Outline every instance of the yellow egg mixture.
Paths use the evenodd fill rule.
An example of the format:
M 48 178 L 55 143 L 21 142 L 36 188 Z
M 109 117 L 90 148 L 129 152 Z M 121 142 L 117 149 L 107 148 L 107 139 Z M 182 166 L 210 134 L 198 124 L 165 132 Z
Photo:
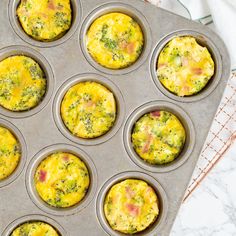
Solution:
M 22 27 L 27 34 L 33 38 L 39 41 L 52 41 L 57 39 L 61 37 L 68 31 L 71 26 L 72 18 L 72 13 L 70 0 L 21 0 L 21 1 L 17 9 L 17 14 Z
M 12 111 L 24 111 L 33 108 L 39 104 L 42 100 L 45 94 L 47 82 L 44 73 L 37 62 L 30 58 L 25 56 L 12 56 L 7 58 L 0 62 L 0 106 Z
M 14 171 L 17 167 L 21 157 L 21 149 L 20 144 L 16 138 L 11 132 L 11 131 L 4 127 L 0 126 L 0 181 L 10 176 Z
M 85 164 L 76 156 L 72 154 L 68 153 L 61 152 L 57 152 L 49 156 L 42 161 L 37 168 L 34 178 L 35 187 L 40 197 L 51 206 L 56 207 L 64 208 L 72 206 L 80 202 L 85 196 L 89 187 L 90 181 L 89 173 L 87 168 Z
M 193 95 L 200 92 L 207 84 L 214 74 L 214 62 L 207 48 L 199 45 L 195 38 L 188 36 L 181 37 L 177 37 L 171 40 L 164 48 L 161 52 L 158 59 L 157 68 L 157 74 L 158 78 L 165 88 L 171 92 L 179 96 L 188 96 Z
M 11 236 L 59 236 L 59 235 L 55 229 L 50 225 L 46 223 L 38 221 L 34 222 L 31 222 L 25 223 L 17 227 L 11 234 Z
M 185 130 L 183 126 L 176 116 L 169 112 L 165 111 L 154 111 L 144 115 L 135 123 L 132 134 L 132 141 L 133 147 L 137 154 L 145 161 L 151 164 L 157 165 L 162 164 L 166 164 L 171 162 L 178 157 L 184 146 L 186 137 Z
M 63 99 L 61 106 L 61 115 L 64 123 L 71 133 L 78 137 L 83 138 L 95 138 L 100 136 L 104 134 L 110 130 L 114 124 L 116 117 L 116 102 L 113 93 L 101 84 L 90 81 L 85 82 L 81 82 L 71 87 L 67 92 Z
M 108 222 L 112 229 L 126 234 L 133 234 L 144 230 L 154 223 L 157 218 L 159 213 L 158 198 L 155 192 L 152 187 L 145 182 L 141 180 L 132 179 L 128 179 L 116 184 L 111 188 L 106 196 L 104 204 L 104 210 L 105 216 Z
M 134 63 L 138 59 L 142 52 L 143 48 L 144 40 L 142 31 L 138 23 L 133 19 L 129 16 L 121 13 L 110 13 L 100 17 L 93 22 L 89 29 L 87 33 L 87 48 L 93 59 L 103 66 L 112 69 L 119 69 L 127 67 Z

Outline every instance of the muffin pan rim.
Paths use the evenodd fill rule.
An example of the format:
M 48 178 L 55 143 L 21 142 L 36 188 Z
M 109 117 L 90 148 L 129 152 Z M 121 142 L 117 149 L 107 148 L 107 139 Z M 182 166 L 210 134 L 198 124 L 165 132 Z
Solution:
M 104 182 L 98 193 L 96 201 L 96 212 L 99 223 L 102 228 L 107 234 L 117 236 L 126 235 L 130 235 L 113 230 L 106 219 L 103 207 L 106 196 L 108 192 L 112 186 L 123 181 L 127 179 L 134 179 L 141 180 L 145 182 L 152 187 L 157 195 L 158 199 L 159 210 L 159 214 L 156 220 L 147 228 L 139 233 L 135 233 L 135 235 L 146 235 L 150 233 L 154 233 L 158 229 L 162 228 L 167 216 L 168 208 L 168 197 L 164 189 L 160 183 L 152 176 L 147 173 L 140 171 L 125 171 L 114 175 Z
M 26 164 L 27 156 L 27 146 L 23 135 L 21 132 L 15 125 L 8 121 L 2 118 L 0 118 L 0 126 L 5 128 L 9 130 L 14 136 L 18 141 L 20 145 L 21 149 L 21 154 L 20 159 L 16 168 L 8 177 L 0 181 L 0 189 L 7 186 L 8 185 L 17 180 L 17 179 L 21 174 Z
M 0 50 L 0 61 L 1 61 L 11 56 L 24 56 L 29 57 L 39 64 L 44 73 L 45 74 L 47 83 L 46 88 L 45 94 L 42 99 L 40 103 L 31 109 L 24 111 L 11 111 L 1 106 L 0 107 L 0 113 L 7 117 L 12 118 L 18 119 L 21 118 L 26 118 L 34 115 L 38 113 L 46 107 L 50 100 L 53 94 L 55 81 L 54 80 L 54 74 L 51 65 L 45 57 L 40 53 L 34 49 L 27 46 L 19 45 L 14 45 L 16 46 L 11 46 L 5 47 Z
M 119 130 L 121 126 L 124 119 L 125 113 L 125 104 L 123 96 L 120 90 L 116 84 L 115 84 L 109 79 L 104 76 L 98 74 L 92 73 L 86 73 L 82 74 L 78 74 L 66 80 L 59 88 L 54 99 L 53 106 L 53 111 L 54 121 L 57 127 L 62 134 L 68 139 L 75 143 L 88 146 L 93 145 L 97 145 L 105 142 L 112 138 Z M 85 82 L 90 81 L 96 82 L 102 85 L 112 92 L 115 98 L 116 104 L 116 111 L 117 109 L 116 119 L 114 124 L 108 132 L 96 138 L 88 139 L 84 139 L 73 135 L 67 128 L 64 123 L 60 114 L 61 103 L 67 91 L 73 86 L 81 82 Z
M 57 216 L 67 216 L 75 214 L 80 212 L 90 204 L 94 197 L 97 189 L 97 170 L 95 165 L 92 159 L 86 152 L 79 148 L 75 146 L 68 144 L 64 144 L 56 144 L 45 147 L 38 152 L 34 156 L 28 164 L 25 176 L 25 183 L 28 195 L 33 203 L 40 209 L 46 213 Z M 41 199 L 34 185 L 34 175 L 37 168 L 42 161 L 47 157 L 52 154 L 58 152 L 67 152 L 73 154 L 79 158 L 80 160 L 84 162 L 89 172 L 90 182 L 88 190 L 82 200 L 73 206 L 66 208 L 55 207 L 51 206 Z
M 17 20 L 16 10 L 21 0 L 11 0 L 9 1 L 8 10 L 8 15 L 12 29 L 24 42 L 28 43 L 33 46 L 44 48 L 46 48 L 55 47 L 64 43 L 70 39 L 76 31 L 81 21 L 83 13 L 82 10 L 83 9 L 82 5 L 81 0 L 70 0 L 72 12 L 72 22 L 71 26 L 62 37 L 53 41 L 46 42 L 40 41 L 37 40 L 31 37 L 25 32 L 20 23 L 18 19 Z
M 69 236 L 65 230 L 58 222 L 51 218 L 50 217 L 38 214 L 30 214 L 28 215 L 22 216 L 14 220 L 4 229 L 3 234 L 2 236 L 10 236 L 11 233 L 19 226 L 25 223 L 38 221 L 43 222 L 50 225 L 51 226 L 58 232 L 60 236 Z
M 123 138 L 124 146 L 129 157 L 134 164 L 147 171 L 159 173 L 170 172 L 182 166 L 189 158 L 194 148 L 195 144 L 196 135 L 194 126 L 192 121 L 188 114 L 181 108 L 177 105 L 171 102 L 160 100 L 150 102 L 146 103 L 138 107 L 133 111 L 131 113 L 126 121 L 125 126 L 123 132 Z M 179 119 L 185 130 L 186 138 L 184 146 L 177 158 L 173 161 L 165 165 L 153 165 L 146 162 L 136 153 L 132 145 L 131 137 L 132 131 L 134 125 L 137 121 L 139 119 L 144 115 L 150 112 L 156 110 L 162 110 L 167 111 L 175 115 Z
M 218 49 L 210 38 L 203 33 L 199 32 L 195 30 L 187 29 L 177 30 L 170 33 L 164 36 L 157 44 L 151 56 L 150 70 L 153 81 L 158 90 L 166 96 L 173 100 L 180 102 L 186 103 L 195 102 L 202 100 L 206 98 L 215 90 L 219 83 L 222 76 L 222 71 L 223 67 L 222 63 L 221 56 Z M 192 96 L 187 96 L 181 97 L 173 93 L 166 88 L 162 84 L 157 77 L 157 64 L 159 56 L 161 52 L 168 43 L 173 39 L 177 37 L 182 37 L 185 36 L 189 36 L 195 38 L 198 43 L 201 45 L 204 43 L 199 43 L 200 40 L 204 41 L 205 40 L 207 41 L 203 46 L 207 47 L 208 50 L 214 62 L 215 71 L 214 74 L 208 82 L 205 87 L 196 94 L 190 95 Z M 202 37 L 203 39 L 199 39 Z
M 104 4 L 103 4 L 90 11 L 82 23 L 78 38 L 79 44 L 85 58 L 89 64 L 97 70 L 105 74 L 110 75 L 121 75 L 130 73 L 135 70 L 142 66 L 142 65 L 150 54 L 152 42 L 152 36 L 150 27 L 148 22 L 145 16 L 136 8 L 128 4 L 119 2 L 109 2 Z M 121 69 L 110 69 L 103 66 L 96 62 L 89 53 L 87 49 L 86 43 L 87 35 L 86 35 L 88 30 L 95 20 L 102 16 L 113 12 L 117 12 L 125 14 L 136 20 L 140 27 L 142 31 L 144 40 L 144 44 L 142 52 L 135 62 L 129 66 L 125 68 Z

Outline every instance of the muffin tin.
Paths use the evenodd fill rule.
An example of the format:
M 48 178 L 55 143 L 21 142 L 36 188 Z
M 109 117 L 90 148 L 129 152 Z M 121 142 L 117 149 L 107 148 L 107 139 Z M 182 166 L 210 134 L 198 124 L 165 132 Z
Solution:
M 205 26 L 186 19 L 138 0 L 130 0 L 127 4 L 120 0 L 113 1 L 101 0 L 97 1 L 89 0 L 71 0 L 73 11 L 73 23 L 71 29 L 59 40 L 52 42 L 37 42 L 26 35 L 22 30 L 16 17 L 15 11 L 19 0 L 1 0 L 0 5 L 0 60 L 12 55 L 22 54 L 31 57 L 37 61 L 45 71 L 48 83 L 47 92 L 41 104 L 29 111 L 17 113 L 0 108 L 0 125 L 9 128 L 20 141 L 22 149 L 22 158 L 16 171 L 7 179 L 0 182 L 0 235 L 8 236 L 17 225 L 29 221 L 43 221 L 52 225 L 62 236 L 92 235 L 96 236 L 111 235 L 124 235 L 112 230 L 104 217 L 103 208 L 103 201 L 107 191 L 113 184 L 128 178 L 133 178 L 145 180 L 155 189 L 160 201 L 160 214 L 158 219 L 151 227 L 136 235 L 157 235 L 168 236 L 184 195 L 224 90 L 230 74 L 230 59 L 225 45 L 217 35 Z M 156 62 L 159 52 L 171 38 L 182 35 L 193 35 L 199 43 L 207 47 L 211 53 L 216 67 L 215 74 L 205 89 L 197 95 L 189 97 L 178 97 L 165 90 L 156 77 Z M 86 31 L 94 19 L 106 13 L 115 11 L 125 13 L 133 17 L 141 26 L 144 34 L 145 44 L 142 55 L 134 64 L 127 68 L 119 70 L 110 70 L 99 65 L 91 58 L 86 49 L 85 40 Z M 113 92 L 117 101 L 117 119 L 113 128 L 103 136 L 92 140 L 79 139 L 71 135 L 65 127 L 60 116 L 60 102 L 68 88 L 77 82 L 87 80 L 96 81 L 101 83 Z M 87 164 L 91 177 L 91 183 L 88 193 L 82 202 L 71 208 L 62 210 L 50 207 L 40 200 L 33 186 L 32 179 L 35 169 L 42 158 L 56 150 L 70 152 L 76 154 Z M 143 162 L 132 149 L 130 138 L 132 127 L 135 121 L 144 114 L 155 109 L 164 109 L 173 113 L 180 119 L 186 130 L 187 140 L 181 155 L 173 162 L 167 165 L 155 167 Z

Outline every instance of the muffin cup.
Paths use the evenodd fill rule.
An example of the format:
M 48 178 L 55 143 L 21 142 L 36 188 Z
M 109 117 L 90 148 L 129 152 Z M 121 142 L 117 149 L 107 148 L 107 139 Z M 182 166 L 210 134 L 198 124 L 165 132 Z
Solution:
M 95 145 L 100 144 L 108 140 L 114 136 L 119 129 L 123 121 L 125 112 L 125 107 L 123 97 L 118 87 L 109 80 L 104 77 L 97 74 L 83 74 L 81 75 L 77 75 L 73 77 L 64 83 L 59 89 L 57 93 L 54 101 L 53 108 L 54 119 L 58 128 L 63 135 L 67 138 L 76 143 L 84 145 Z M 90 139 L 85 139 L 75 136 L 68 130 L 63 121 L 60 112 L 61 104 L 64 96 L 68 90 L 70 88 L 76 84 L 82 82 L 86 81 L 91 81 L 96 82 L 101 84 L 110 90 L 114 95 L 116 102 L 117 109 L 117 113 L 116 120 L 113 126 L 108 132 L 101 136 L 96 138 Z
M 54 75 L 51 67 L 49 63 L 44 56 L 39 53 L 35 50 L 25 46 L 10 46 L 0 50 L 0 61 L 1 61 L 11 56 L 21 55 L 29 57 L 36 61 L 42 69 L 45 74 L 47 82 L 47 85 L 46 92 L 42 100 L 38 105 L 31 109 L 26 111 L 11 111 L 0 106 L 0 113 L 4 115 L 5 116 L 12 118 L 24 118 L 35 115 L 36 114 L 42 110 L 48 103 L 52 95 L 54 87 Z
M 152 187 L 157 195 L 159 202 L 159 213 L 158 217 L 155 222 L 146 229 L 145 230 L 134 234 L 139 236 L 149 235 L 162 227 L 165 222 L 167 213 L 168 211 L 168 199 L 166 194 L 164 190 L 160 184 L 159 185 L 158 181 L 149 175 L 141 172 L 130 171 L 128 172 L 124 172 L 116 175 L 109 179 L 102 187 L 98 195 L 96 205 L 96 210 L 98 219 L 100 224 L 105 232 L 110 235 L 118 236 L 125 235 L 129 235 L 116 231 L 114 231 L 110 226 L 107 220 L 106 219 L 105 214 L 103 208 L 105 199 L 108 192 L 112 186 L 127 179 L 133 179 L 142 180 Z
M 84 55 L 87 60 L 93 67 L 102 72 L 107 74 L 120 75 L 129 73 L 142 65 L 146 59 L 150 51 L 152 42 L 151 39 L 151 32 L 150 27 L 145 17 L 138 10 L 131 6 L 127 4 L 119 3 L 113 2 L 115 3 L 108 3 L 100 6 L 91 12 L 87 17 L 83 23 L 82 26 L 79 37 L 80 44 Z M 121 69 L 109 69 L 99 64 L 92 58 L 87 49 L 86 42 L 86 35 L 89 28 L 94 21 L 101 16 L 113 12 L 117 12 L 125 14 L 133 18 L 138 23 L 142 30 L 144 39 L 144 45 L 143 50 L 139 58 L 131 65 L 125 68 Z
M 26 183 L 27 191 L 31 199 L 38 208 L 49 214 L 61 216 L 71 215 L 76 213 L 80 211 L 86 207 L 92 200 L 96 191 L 97 185 L 97 173 L 96 168 L 93 162 L 89 156 L 85 152 L 74 146 L 66 144 L 57 144 L 45 148 L 35 155 L 29 164 L 27 169 L 26 176 Z M 78 203 L 73 206 L 66 208 L 59 208 L 51 206 L 41 199 L 35 187 L 34 182 L 34 177 L 36 170 L 38 166 L 41 162 L 43 160 L 47 157 L 56 152 L 67 152 L 79 157 L 85 164 L 88 170 L 90 178 L 90 184 L 87 192 L 83 199 Z
M 72 23 L 70 29 L 61 37 L 60 38 L 53 41 L 46 42 L 38 41 L 29 36 L 24 30 L 21 25 L 18 18 L 16 13 L 18 5 L 20 4 L 21 0 L 10 0 L 9 2 L 8 11 L 9 19 L 12 27 L 15 32 L 21 39 L 30 44 L 34 46 L 45 48 L 50 47 L 54 47 L 59 45 L 65 42 L 71 38 L 71 37 L 75 32 L 79 24 L 80 20 L 82 16 L 82 6 L 80 0 L 70 0 L 71 2 L 72 16 Z
M 135 164 L 144 169 L 151 172 L 167 172 L 172 171 L 182 165 L 187 161 L 191 154 L 193 150 L 195 143 L 195 132 L 193 124 L 191 120 L 187 114 L 179 107 L 175 104 L 163 101 L 155 101 L 143 105 L 138 108 L 131 114 L 126 123 L 123 134 L 124 144 L 126 150 L 130 158 Z M 186 140 L 183 148 L 181 152 L 177 158 L 173 161 L 167 164 L 160 165 L 156 165 L 150 164 L 142 159 L 135 151 L 133 147 L 131 138 L 132 132 L 135 122 L 145 114 L 157 110 L 162 111 L 167 111 L 175 115 L 179 119 L 183 126 L 185 130 L 186 134 Z
M 33 215 L 29 215 L 21 217 L 15 220 L 8 225 L 4 231 L 2 236 L 10 236 L 14 229 L 21 225 L 25 223 L 38 221 L 46 223 L 50 225 L 57 231 L 60 236 L 66 236 L 68 235 L 62 226 L 54 220 L 46 216 L 40 215 L 35 215 L 31 214 Z
M 25 165 L 27 156 L 27 149 L 25 140 L 22 134 L 18 128 L 8 121 L 4 120 L 5 119 L 0 118 L 0 126 L 1 126 L 9 130 L 16 138 L 19 142 L 21 149 L 21 154 L 20 159 L 18 165 L 12 174 L 5 179 L 1 180 L 0 183 L 0 188 L 10 184 L 11 183 L 17 179 L 17 178 L 21 173 Z
M 205 98 L 209 96 L 215 89 L 219 83 L 222 75 L 222 62 L 220 54 L 218 49 L 216 45 L 205 35 L 195 31 L 189 30 L 183 30 L 174 32 L 166 36 L 162 39 L 160 41 L 154 50 L 151 60 L 151 69 L 150 67 L 152 78 L 154 83 L 161 92 L 168 97 L 174 100 L 181 102 L 195 102 Z M 182 97 L 174 94 L 164 87 L 157 77 L 157 63 L 159 55 L 163 49 L 172 39 L 178 37 L 182 36 L 187 36 L 194 37 L 199 45 L 206 47 L 211 55 L 214 62 L 215 68 L 215 73 L 204 88 L 198 93 L 190 96 Z

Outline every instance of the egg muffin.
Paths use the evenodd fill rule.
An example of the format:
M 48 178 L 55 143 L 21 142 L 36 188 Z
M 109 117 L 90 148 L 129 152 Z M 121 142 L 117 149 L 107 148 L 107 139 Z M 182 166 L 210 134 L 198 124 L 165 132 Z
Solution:
M 21 157 L 21 147 L 19 142 L 15 136 L 11 133 L 11 131 L 4 127 L 0 126 L 0 181 L 5 179 L 11 175 L 15 170 L 17 167 Z
M 142 31 L 138 23 L 134 19 L 127 15 L 121 13 L 117 13 L 113 12 L 102 16 L 95 20 L 92 24 L 88 30 L 87 35 L 87 49 L 93 59 L 103 66 L 107 68 L 114 69 L 121 69 L 129 66 L 135 62 L 138 59 L 142 52 L 144 43 L 144 39 Z
M 171 92 L 181 97 L 194 95 L 198 93 L 208 84 L 209 80 L 213 77 L 215 69 L 214 68 L 214 62 L 207 48 L 200 45 L 198 43 L 194 37 L 186 36 L 178 37 L 171 40 L 164 48 L 161 52 L 158 59 L 157 66 L 157 74 L 158 78 L 164 87 Z
M 61 37 L 70 29 L 72 22 L 72 13 L 71 4 L 70 0 L 21 0 L 21 1 L 17 9 L 17 15 L 21 25 L 26 34 L 36 40 L 41 41 L 53 41 Z
M 153 111 L 153 112 L 146 114 L 139 119 L 135 124 L 132 133 L 132 141 L 133 147 L 137 154 L 145 161 L 151 164 L 156 165 L 166 164 L 171 162 L 178 157 L 184 146 L 186 137 L 185 129 L 177 117 L 171 113 L 166 111 Z
M 65 125 L 69 130 L 72 134 L 80 138 L 90 139 L 95 138 L 101 136 L 109 131 L 112 127 L 116 119 L 116 102 L 113 93 L 105 87 L 97 82 L 88 81 L 86 82 L 81 82 L 71 87 L 67 92 L 62 101 L 61 106 L 61 114 L 63 121 Z
M 89 187 L 90 182 L 90 178 L 88 170 L 84 162 L 83 162 L 76 156 L 70 153 L 62 152 L 58 152 L 50 155 L 41 162 L 37 168 L 35 174 L 34 178 L 34 182 L 36 190 L 43 201 L 54 207 L 63 208 L 70 207 L 80 202 L 85 196 Z
M 0 106 L 1 106 L 11 111 L 24 111 L 29 110 L 37 106 L 42 100 L 44 96 L 46 91 L 47 81 L 44 73 L 38 63 L 29 57 L 23 56 L 12 56 L 5 59 L 0 62 Z
M 150 186 L 145 182 L 141 180 L 132 179 L 128 179 L 114 185 L 108 192 L 105 199 L 104 206 L 104 210 L 105 216 L 109 224 L 113 230 L 118 231 L 122 233 L 128 234 L 132 234 L 140 232 L 144 230 L 153 224 L 157 218 L 159 214 L 158 198 L 157 195 L 151 186 Z
M 16 228 L 11 234 L 11 236 L 49 236 L 59 236 L 60 234 L 50 225 L 46 223 L 38 221 L 34 222 L 28 222 L 21 225 Z

